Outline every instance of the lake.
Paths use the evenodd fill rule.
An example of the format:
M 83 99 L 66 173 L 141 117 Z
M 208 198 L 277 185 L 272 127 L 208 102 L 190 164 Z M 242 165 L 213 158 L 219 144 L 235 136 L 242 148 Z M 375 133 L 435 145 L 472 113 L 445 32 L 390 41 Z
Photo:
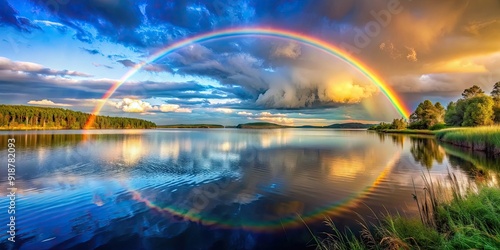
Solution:
M 339 228 L 348 226 L 356 228 L 359 213 L 370 220 L 374 213 L 398 213 L 412 215 L 418 213 L 411 194 L 423 188 L 422 174 L 429 174 L 433 179 L 445 178 L 449 171 L 463 182 L 476 181 L 476 176 L 498 176 L 499 159 L 437 143 L 434 137 L 382 134 L 361 130 L 298 129 L 253 130 L 238 129 L 159 129 L 153 130 L 37 131 L 0 131 L 0 195 L 0 217 L 2 232 L 7 231 L 8 215 L 7 140 L 14 137 L 16 150 L 16 248 L 27 249 L 269 249 L 283 248 L 294 249 L 315 248 L 307 224 L 316 235 L 329 230 L 322 223 L 326 216 L 330 216 Z M 8 248 L 6 233 L 0 235 L 0 249 Z

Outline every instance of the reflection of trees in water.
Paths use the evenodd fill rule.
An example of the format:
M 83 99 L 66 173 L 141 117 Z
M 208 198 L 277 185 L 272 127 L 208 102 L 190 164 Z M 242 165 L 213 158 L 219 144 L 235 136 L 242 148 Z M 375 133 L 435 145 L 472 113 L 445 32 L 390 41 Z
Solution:
M 458 166 L 463 165 L 459 162 L 467 162 L 478 167 L 489 169 L 499 172 L 500 170 L 500 156 L 497 156 L 480 151 L 474 151 L 469 149 L 463 148 L 448 144 L 443 144 L 443 147 L 448 155 L 451 157 L 452 155 L 457 160 L 455 165 Z
M 478 173 L 479 174 L 485 174 L 481 171 L 478 171 L 477 167 L 472 163 L 461 158 L 451 154 L 447 154 L 448 160 L 451 167 L 455 169 L 462 169 L 469 174 L 470 177 L 476 177 Z
M 72 133 L 73 134 L 68 134 L 60 133 L 62 134 L 52 133 L 29 133 L 25 134 L 5 135 L 0 135 L 0 148 L 7 148 L 7 143 L 9 138 L 15 138 L 16 147 L 24 149 L 34 149 L 44 147 L 50 147 L 73 146 L 81 143 L 84 139 L 93 141 L 100 140 L 104 140 L 108 141 L 111 140 L 116 141 L 121 140 L 124 138 L 138 137 L 140 135 L 134 134 L 88 134 L 88 135 Z
M 450 166 L 457 169 L 459 168 L 464 170 L 472 179 L 480 179 L 485 180 L 500 179 L 500 157 L 488 154 L 484 152 L 474 151 L 467 149 L 462 148 L 447 144 L 443 144 L 447 156 L 449 160 Z
M 382 133 L 378 133 L 377 131 L 377 134 L 379 138 L 380 142 L 384 143 L 385 141 L 386 134 Z
M 404 144 L 404 135 L 400 135 L 394 134 L 390 136 L 392 137 L 391 138 L 394 144 L 398 146 L 402 146 L 400 147 L 402 148 Z
M 443 162 L 445 155 L 444 150 L 438 145 L 437 141 L 433 138 L 410 137 L 411 143 L 411 147 L 410 151 L 413 156 L 415 161 L 429 169 L 432 168 L 434 160 L 440 164 Z
M 406 135 L 398 134 L 387 134 L 385 133 L 373 132 L 376 133 L 379 139 L 379 140 L 382 144 L 385 143 L 386 137 L 390 137 L 392 141 L 396 146 L 400 146 L 403 147 L 405 138 Z

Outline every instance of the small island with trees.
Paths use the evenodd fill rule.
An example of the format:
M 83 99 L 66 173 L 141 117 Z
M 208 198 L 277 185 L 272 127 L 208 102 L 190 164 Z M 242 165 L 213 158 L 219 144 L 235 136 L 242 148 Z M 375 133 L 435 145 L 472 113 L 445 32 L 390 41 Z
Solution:
M 470 148 L 474 150 L 483 151 L 495 154 L 500 154 L 500 82 L 496 82 L 490 95 L 486 94 L 480 87 L 476 85 L 464 90 L 460 99 L 455 102 L 450 102 L 445 109 L 440 102 L 433 104 L 431 101 L 427 100 L 419 104 L 415 111 L 410 116 L 409 122 L 402 118 L 398 119 L 394 119 L 392 123 L 381 123 L 368 129 L 381 132 L 390 133 L 425 134 L 435 135 L 438 140 L 458 146 Z

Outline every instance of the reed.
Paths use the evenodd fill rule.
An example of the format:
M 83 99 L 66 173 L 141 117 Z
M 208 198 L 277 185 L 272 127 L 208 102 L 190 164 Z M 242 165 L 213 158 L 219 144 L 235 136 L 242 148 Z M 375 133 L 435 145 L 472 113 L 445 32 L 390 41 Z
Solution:
M 469 183 L 464 185 L 455 175 L 449 173 L 446 180 L 436 181 L 423 174 L 424 188 L 419 193 L 415 187 L 413 196 L 419 212 L 417 217 L 406 217 L 399 214 L 392 215 L 387 212 L 380 217 L 375 215 L 376 221 L 368 224 L 360 215 L 358 222 L 361 226 L 361 230 L 357 235 L 347 228 L 343 231 L 339 230 L 330 218 L 325 219 L 325 224 L 331 228 L 331 232 L 325 233 L 323 238 L 314 236 L 318 243 L 316 249 L 500 249 L 500 188 L 483 185 L 476 186 Z
M 456 128 L 440 130 L 435 132 L 436 138 L 441 141 L 452 144 L 457 146 L 470 148 L 474 150 L 483 151 L 494 154 L 500 154 L 500 126 L 484 126 L 486 127 L 462 128 Z

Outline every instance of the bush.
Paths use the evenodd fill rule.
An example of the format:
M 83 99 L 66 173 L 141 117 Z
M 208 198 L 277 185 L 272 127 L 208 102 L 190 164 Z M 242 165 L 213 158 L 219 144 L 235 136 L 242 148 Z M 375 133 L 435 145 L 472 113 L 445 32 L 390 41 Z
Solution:
M 447 128 L 446 124 L 442 123 L 437 123 L 439 124 L 436 124 L 431 127 L 430 126 L 430 130 L 439 130 Z
M 422 121 L 415 121 L 417 122 L 413 122 L 407 127 L 410 129 L 428 129 L 428 124 L 427 126 L 426 122 Z

